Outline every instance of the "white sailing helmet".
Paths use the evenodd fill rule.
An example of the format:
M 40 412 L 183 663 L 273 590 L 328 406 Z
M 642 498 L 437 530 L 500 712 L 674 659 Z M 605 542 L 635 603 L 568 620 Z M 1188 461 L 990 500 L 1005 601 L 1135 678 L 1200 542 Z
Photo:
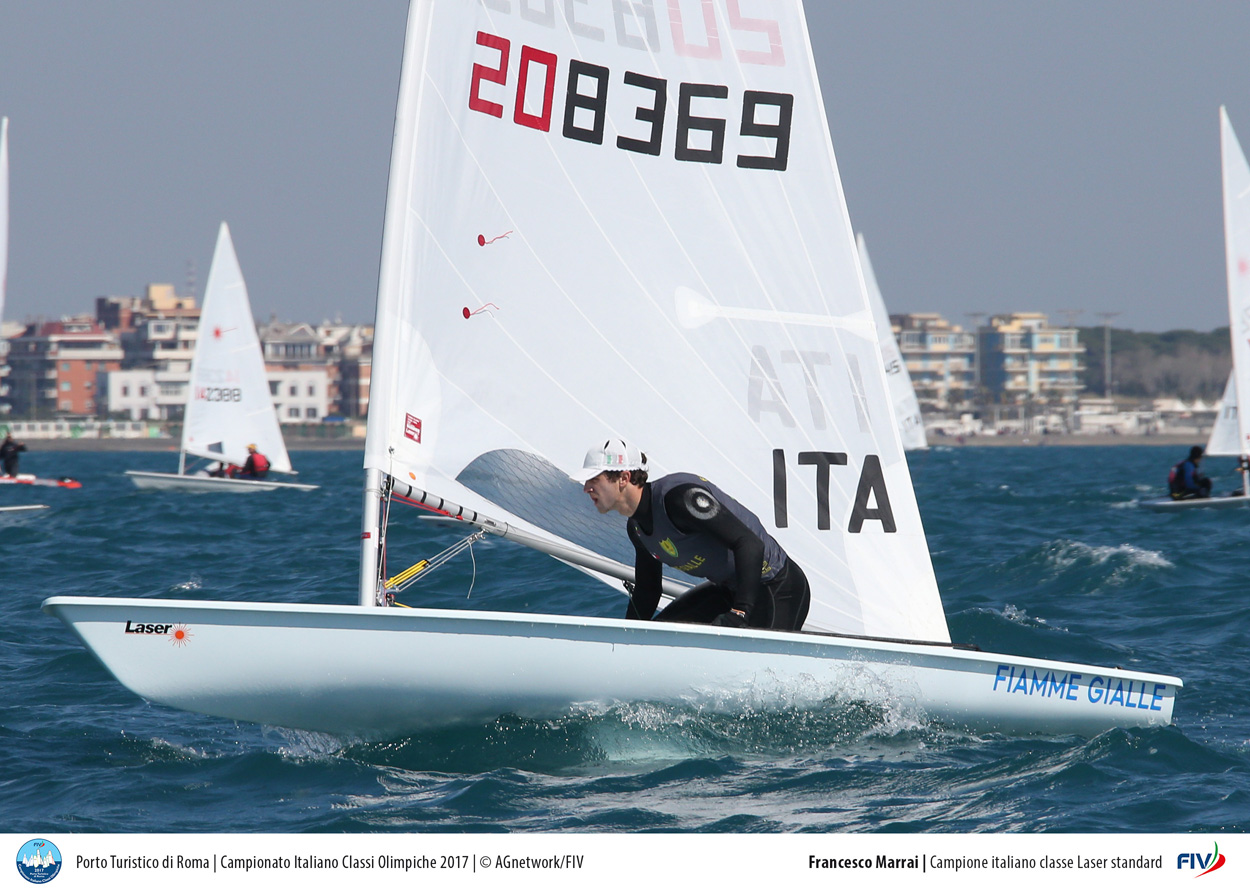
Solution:
M 612 438 L 601 444 L 594 445 L 587 451 L 582 468 L 579 472 L 571 476 L 572 480 L 583 484 L 605 471 L 647 470 L 645 455 L 635 447 L 618 438 Z

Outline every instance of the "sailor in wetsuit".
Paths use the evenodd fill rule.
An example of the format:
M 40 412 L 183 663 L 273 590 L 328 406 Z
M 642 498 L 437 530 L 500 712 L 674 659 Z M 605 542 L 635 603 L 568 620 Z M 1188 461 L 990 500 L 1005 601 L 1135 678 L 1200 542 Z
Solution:
M 756 516 L 710 481 L 691 474 L 673 473 L 648 483 L 646 456 L 617 438 L 589 450 L 579 480 L 601 514 L 615 511 L 628 518 L 627 532 L 636 549 L 635 585 L 625 619 L 710 623 L 723 626 L 800 630 L 809 608 L 810 589 L 803 571 L 765 530 Z M 709 581 L 693 587 L 655 615 L 661 594 L 662 563 Z
M 1211 480 L 1200 472 L 1199 467 L 1204 451 L 1202 446 L 1192 446 L 1188 458 L 1174 465 L 1168 475 L 1169 492 L 1172 499 L 1177 500 L 1209 497 L 1212 486 Z

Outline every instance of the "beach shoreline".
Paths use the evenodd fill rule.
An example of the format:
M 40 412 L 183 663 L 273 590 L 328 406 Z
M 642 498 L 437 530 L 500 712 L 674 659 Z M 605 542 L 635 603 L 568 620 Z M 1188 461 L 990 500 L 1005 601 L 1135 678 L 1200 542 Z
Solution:
M 22 438 L 30 452 L 164 452 L 175 454 L 179 452 L 180 442 L 172 438 L 66 438 L 46 439 Z M 297 438 L 287 437 L 285 443 L 288 451 L 364 451 L 364 438 Z
M 1179 446 L 1205 445 L 1208 434 L 1168 434 L 1134 435 L 1096 434 L 1092 435 L 1066 434 L 969 436 L 962 437 L 930 436 L 929 447 L 1026 447 L 1049 446 Z M 44 439 L 24 438 L 29 450 L 41 452 L 167 452 L 177 454 L 180 442 L 171 438 L 70 438 Z M 286 437 L 287 451 L 364 451 L 364 438 L 312 438 Z

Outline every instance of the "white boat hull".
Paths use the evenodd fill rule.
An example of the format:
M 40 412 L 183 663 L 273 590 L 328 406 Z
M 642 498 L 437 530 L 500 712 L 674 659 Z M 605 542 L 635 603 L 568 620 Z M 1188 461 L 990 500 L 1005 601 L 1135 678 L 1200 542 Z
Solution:
M 32 505 L 0 506 L 0 526 L 18 523 L 38 515 L 50 507 L 43 504 L 30 504 Z
M 1141 504 L 1151 511 L 1160 512 L 1172 512 L 1185 511 L 1193 509 L 1227 509 L 1242 508 L 1250 506 L 1250 496 L 1237 495 L 1177 500 L 1163 499 L 1146 501 Z
M 308 491 L 318 489 L 317 485 L 290 483 L 268 479 L 258 480 L 253 479 L 216 477 L 135 471 L 125 471 L 134 484 L 141 489 L 207 493 L 212 492 L 256 492 L 278 490 L 301 490 Z
M 978 652 L 949 646 L 886 642 L 813 634 L 736 630 L 717 627 L 509 613 L 53 596 L 42 607 L 66 623 L 122 684 L 147 700 L 188 711 L 278 726 L 369 738 L 391 737 L 461 724 L 487 722 L 505 713 L 538 720 L 635 701 L 679 705 L 721 713 L 786 707 L 837 709 L 837 704 L 870 703 L 926 721 L 979 732 L 1091 736 L 1115 727 L 1167 726 L 1182 682 L 1172 677 Z

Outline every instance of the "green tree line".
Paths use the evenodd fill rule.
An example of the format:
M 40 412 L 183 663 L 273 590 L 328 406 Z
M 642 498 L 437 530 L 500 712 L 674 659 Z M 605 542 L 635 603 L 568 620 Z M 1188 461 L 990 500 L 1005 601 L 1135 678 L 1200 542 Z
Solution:
M 1179 397 L 1186 400 L 1203 399 L 1211 402 L 1221 398 L 1231 366 L 1230 329 L 1226 326 L 1206 333 L 1189 330 L 1175 330 L 1157 333 L 1112 328 L 1110 332 L 1111 390 L 1117 396 L 1150 398 L 1159 397 Z M 1079 327 L 1079 340 L 1086 348 L 1082 378 L 1087 396 L 1104 394 L 1106 370 L 1105 331 L 1103 327 Z

